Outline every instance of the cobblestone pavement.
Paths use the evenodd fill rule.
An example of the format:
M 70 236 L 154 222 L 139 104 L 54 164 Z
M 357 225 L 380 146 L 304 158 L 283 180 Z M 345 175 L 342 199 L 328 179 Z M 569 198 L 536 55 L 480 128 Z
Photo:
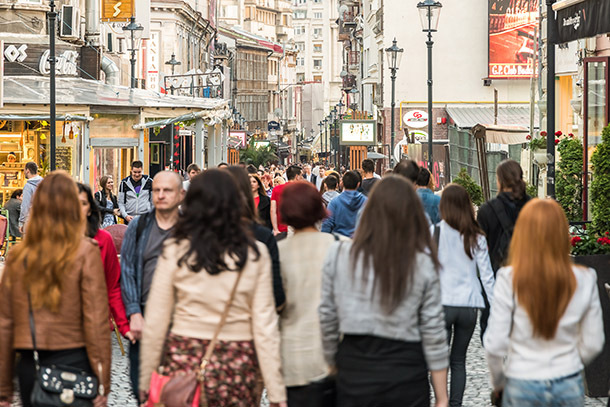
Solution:
M 487 369 L 484 352 L 481 346 L 478 327 L 477 328 L 470 344 L 469 351 L 467 358 L 467 382 L 463 406 L 466 407 L 480 407 L 490 406 L 489 399 L 490 390 Z M 127 356 L 122 356 L 115 336 L 113 335 L 112 391 L 109 397 L 109 407 L 138 407 L 131 393 L 128 369 L 128 360 Z M 606 407 L 607 399 L 603 398 L 595 399 L 587 397 L 585 407 Z M 264 399 L 261 407 L 268 407 L 268 402 Z M 13 406 L 20 407 L 18 400 Z

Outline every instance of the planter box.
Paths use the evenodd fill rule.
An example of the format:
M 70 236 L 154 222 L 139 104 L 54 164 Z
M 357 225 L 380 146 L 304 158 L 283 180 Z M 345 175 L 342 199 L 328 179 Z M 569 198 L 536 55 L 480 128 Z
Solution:
M 592 255 L 588 256 L 574 256 L 574 263 L 587 266 L 596 270 L 598 279 L 599 296 L 601 304 L 604 323 L 605 339 L 605 344 L 602 353 L 590 364 L 585 368 L 586 386 L 586 394 L 591 397 L 607 397 L 610 380 L 610 299 L 604 287 L 604 283 L 610 283 L 610 255 Z

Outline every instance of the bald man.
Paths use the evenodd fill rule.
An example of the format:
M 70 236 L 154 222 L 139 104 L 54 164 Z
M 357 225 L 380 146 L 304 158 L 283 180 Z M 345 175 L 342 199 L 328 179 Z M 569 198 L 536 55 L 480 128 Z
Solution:
M 164 241 L 170 236 L 172 230 L 178 219 L 179 213 L 178 208 L 185 195 L 182 184 L 182 179 L 177 173 L 169 171 L 162 171 L 155 176 L 152 185 L 152 201 L 155 208 L 149 213 L 135 218 L 130 222 L 124 237 L 121 252 L 121 290 L 127 316 L 130 321 L 130 329 L 135 339 L 130 345 L 129 357 L 130 361 L 130 376 L 134 395 L 139 399 L 138 383 L 139 377 L 139 343 L 144 325 L 144 311 L 159 256 L 161 255 Z

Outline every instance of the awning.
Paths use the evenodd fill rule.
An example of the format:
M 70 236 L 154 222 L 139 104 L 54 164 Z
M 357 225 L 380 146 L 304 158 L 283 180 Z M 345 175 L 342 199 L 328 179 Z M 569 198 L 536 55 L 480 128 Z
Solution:
M 135 124 L 132 129 L 139 130 L 156 127 L 161 127 L 173 124 L 175 123 L 199 119 L 203 119 L 207 125 L 213 125 L 218 124 L 231 117 L 231 113 L 230 109 L 226 108 L 227 109 L 219 110 L 205 111 L 183 115 L 161 120 L 151 121 L 141 124 Z
M 372 151 L 374 152 L 368 152 L 367 154 L 367 158 L 374 160 L 381 159 L 385 159 L 389 158 L 387 156 L 377 152 Z
M 272 51 L 278 53 L 283 54 L 283 49 L 282 45 L 273 42 L 261 36 L 256 35 L 241 29 L 237 27 L 233 27 L 230 29 L 241 35 L 254 40 L 260 45 L 267 48 Z
M 594 37 L 600 34 L 610 33 L 610 1 L 606 0 L 564 0 L 554 5 L 553 8 L 556 12 L 557 34 L 557 43 L 563 43 L 573 41 L 578 39 Z
M 472 128 L 474 136 L 483 138 L 486 143 L 504 144 L 510 145 L 528 143 L 527 137 L 529 133 L 528 128 L 515 126 L 502 126 L 478 124 Z
M 228 104 L 228 100 L 212 98 L 193 98 L 168 95 L 141 89 L 132 89 L 127 87 L 109 85 L 102 82 L 77 78 L 62 78 L 56 79 L 56 101 L 58 105 L 77 105 L 152 108 L 190 108 L 194 110 L 203 110 L 224 109 Z M 6 76 L 4 80 L 4 105 L 17 104 L 27 104 L 36 105 L 49 104 L 50 83 L 49 78 L 37 76 Z
M 452 122 L 459 128 L 466 129 L 470 129 L 478 124 L 485 123 L 494 123 L 494 106 L 477 106 L 465 107 L 447 106 L 446 110 Z M 497 125 L 502 127 L 509 126 L 518 126 L 524 128 L 529 128 L 530 124 L 530 110 L 529 106 L 498 106 L 498 116 Z M 538 114 L 538 109 L 536 109 L 534 120 L 536 129 L 539 123 Z
M 50 121 L 50 115 L 24 115 L 6 114 L 2 114 L 0 109 L 0 120 L 23 121 Z M 75 121 L 90 121 L 94 120 L 93 117 L 87 116 L 72 115 L 66 114 L 68 115 L 56 115 L 56 121 L 66 121 L 70 122 Z

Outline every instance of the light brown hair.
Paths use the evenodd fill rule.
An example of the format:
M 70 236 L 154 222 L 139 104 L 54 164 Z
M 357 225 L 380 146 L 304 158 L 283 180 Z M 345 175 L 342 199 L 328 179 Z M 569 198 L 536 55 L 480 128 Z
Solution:
M 362 257 L 364 273 L 363 278 L 368 279 L 368 273 L 373 272 L 374 284 L 373 291 L 386 312 L 390 314 L 397 308 L 406 296 L 414 274 L 417 254 L 428 253 L 437 270 L 439 265 L 436 253 L 422 204 L 412 184 L 404 177 L 397 175 L 388 175 L 376 183 L 372 190 L 362 215 L 361 221 L 355 234 L 351 251 L 352 265 Z
M 45 308 L 53 312 L 58 311 L 61 298 L 63 277 L 70 268 L 76 256 L 77 252 L 85 233 L 85 221 L 82 217 L 77 185 L 65 171 L 54 171 L 45 177 L 38 186 L 34 196 L 24 241 L 11 251 L 8 261 L 10 269 L 18 272 L 22 269 L 14 265 L 25 263 L 25 271 L 22 276 L 24 288 L 30 293 L 34 309 Z M 19 276 L 13 275 L 11 279 Z
M 570 257 L 570 241 L 567 219 L 560 205 L 554 200 L 533 199 L 523 207 L 517 220 L 511 242 L 508 263 L 513 269 L 513 287 L 518 301 L 525 309 L 532 324 L 534 336 L 548 340 L 554 337 L 559 323 L 576 289 L 576 282 Z

